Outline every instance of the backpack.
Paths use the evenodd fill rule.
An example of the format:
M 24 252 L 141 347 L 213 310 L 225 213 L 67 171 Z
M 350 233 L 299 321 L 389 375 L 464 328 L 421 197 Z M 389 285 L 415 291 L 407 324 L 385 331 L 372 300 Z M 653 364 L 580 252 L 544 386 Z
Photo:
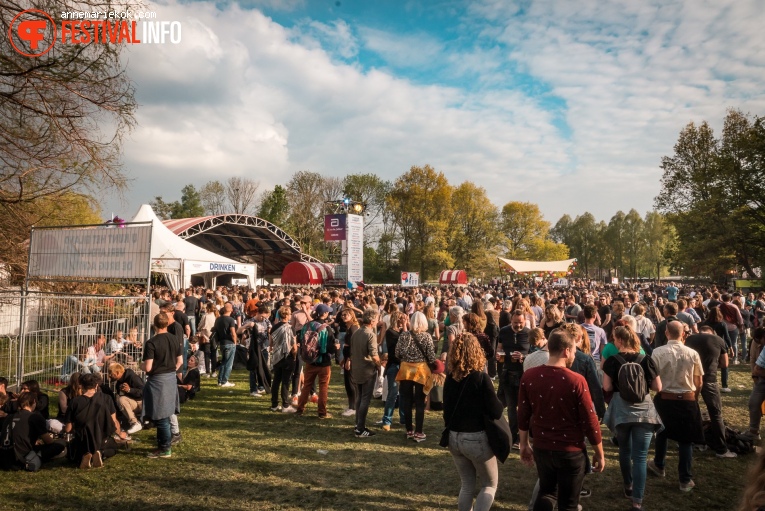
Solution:
M 315 321 L 311 321 L 304 326 L 301 331 L 301 343 L 300 354 L 303 361 L 309 364 L 315 364 L 321 361 L 322 356 L 326 354 L 328 334 L 326 325 Z
M 640 364 L 644 358 L 644 355 L 639 355 L 635 362 L 628 362 L 619 354 L 613 355 L 621 365 L 618 372 L 618 382 L 619 392 L 622 399 L 630 403 L 638 403 L 643 402 L 645 395 L 648 394 L 648 386 L 646 381 L 644 372 Z

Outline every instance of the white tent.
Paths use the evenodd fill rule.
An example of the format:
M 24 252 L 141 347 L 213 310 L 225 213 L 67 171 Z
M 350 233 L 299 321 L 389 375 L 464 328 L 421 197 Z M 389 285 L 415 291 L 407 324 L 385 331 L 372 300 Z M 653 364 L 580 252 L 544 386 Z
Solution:
M 498 260 L 517 273 L 542 272 L 564 273 L 568 271 L 571 264 L 577 260 L 575 259 L 571 259 L 559 261 L 546 261 L 542 262 L 536 261 L 525 261 L 511 260 L 499 257 Z
M 247 276 L 249 287 L 254 287 L 256 279 L 256 266 L 251 264 L 242 264 L 234 260 L 219 255 L 197 246 L 178 237 L 168 229 L 152 210 L 151 206 L 143 204 L 131 221 L 136 222 L 152 222 L 151 257 L 152 261 L 151 266 L 152 272 L 164 274 L 172 289 L 191 286 L 191 275 L 204 275 L 206 287 L 214 286 L 216 277 L 223 274 L 239 274 Z

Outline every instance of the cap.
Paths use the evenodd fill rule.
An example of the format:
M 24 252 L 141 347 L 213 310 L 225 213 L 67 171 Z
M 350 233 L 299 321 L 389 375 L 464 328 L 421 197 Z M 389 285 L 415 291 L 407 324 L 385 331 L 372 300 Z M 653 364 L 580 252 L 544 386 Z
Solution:
M 326 313 L 331 313 L 332 309 L 328 306 L 324 304 L 320 304 L 316 306 L 315 310 L 318 315 L 322 315 Z

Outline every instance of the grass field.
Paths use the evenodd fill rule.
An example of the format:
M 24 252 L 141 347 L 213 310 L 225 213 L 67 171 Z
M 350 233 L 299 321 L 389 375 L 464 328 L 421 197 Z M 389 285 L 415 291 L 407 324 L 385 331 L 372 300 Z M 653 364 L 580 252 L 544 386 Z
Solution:
M 341 417 L 346 400 L 339 371 L 334 366 L 329 396 L 332 420 L 318 421 L 315 406 L 309 404 L 304 417 L 269 412 L 270 399 L 248 397 L 247 372 L 234 372 L 235 389 L 222 389 L 203 377 L 203 390 L 195 400 L 185 405 L 180 418 L 184 442 L 175 448 L 171 459 L 150 460 L 144 456 L 154 445 L 155 430 L 140 432 L 130 452 L 123 452 L 108 461 L 104 469 L 81 471 L 60 461 L 38 473 L 5 473 L 0 488 L 0 509 L 29 510 L 90 509 L 108 510 L 187 509 L 212 510 L 417 510 L 456 509 L 459 480 L 449 453 L 437 445 L 443 422 L 440 413 L 430 412 L 426 417 L 427 440 L 419 444 L 405 439 L 402 425 L 387 433 L 380 431 L 373 439 L 358 440 L 352 435 L 353 417 Z M 666 480 L 649 476 L 645 504 L 649 510 L 731 510 L 737 506 L 748 467 L 754 462 L 755 454 L 733 460 L 717 460 L 712 452 L 694 453 L 693 473 L 697 487 L 689 495 L 678 492 L 675 450 L 670 446 Z M 623 496 L 616 448 L 606 443 L 607 464 L 604 473 L 588 476 L 584 485 L 594 490 L 591 498 L 582 501 L 585 510 L 627 510 L 630 504 Z M 521 464 L 515 451 L 504 465 L 500 465 L 500 480 L 494 510 L 524 510 L 536 478 L 535 471 Z M 732 394 L 723 395 L 726 422 L 743 429 L 748 423 L 747 401 L 751 384 L 747 365 L 734 366 L 731 376 Z M 379 420 L 382 408 L 381 401 L 374 399 L 368 422 Z

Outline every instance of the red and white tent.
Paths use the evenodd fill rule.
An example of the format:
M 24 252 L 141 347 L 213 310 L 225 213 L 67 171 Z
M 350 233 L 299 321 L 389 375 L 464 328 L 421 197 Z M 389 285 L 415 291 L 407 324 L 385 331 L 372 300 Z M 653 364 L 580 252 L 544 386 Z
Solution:
M 445 270 L 440 273 L 439 280 L 439 284 L 444 285 L 464 285 L 468 284 L 468 278 L 467 273 L 463 270 Z
M 282 273 L 281 285 L 322 285 L 327 279 L 333 279 L 333 269 L 332 265 L 321 263 L 295 262 L 290 262 L 284 269 Z

